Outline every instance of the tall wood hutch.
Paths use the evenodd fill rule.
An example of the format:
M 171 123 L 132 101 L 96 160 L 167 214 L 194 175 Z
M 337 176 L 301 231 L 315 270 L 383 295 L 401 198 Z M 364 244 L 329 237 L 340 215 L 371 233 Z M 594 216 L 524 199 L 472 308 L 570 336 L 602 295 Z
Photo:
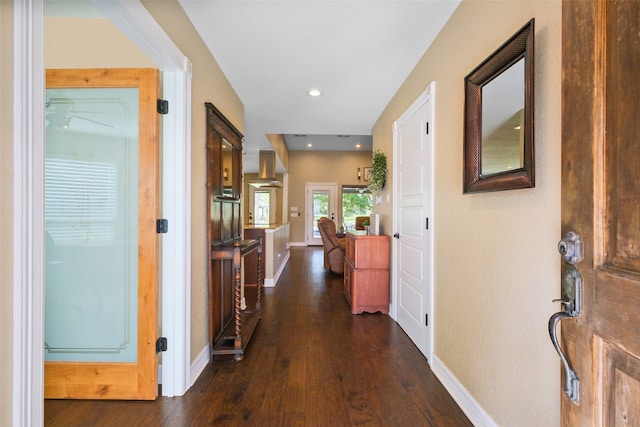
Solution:
M 234 354 L 237 361 L 244 357 L 244 350 L 256 326 L 261 314 L 260 300 L 262 289 L 262 278 L 260 268 L 258 266 L 258 282 L 256 288 L 255 306 L 251 309 L 242 311 L 240 307 L 241 267 L 242 257 L 257 250 L 259 265 L 262 253 L 262 245 L 260 240 L 242 240 L 242 219 L 241 215 L 243 135 L 210 103 L 205 103 L 207 126 L 206 144 L 207 162 L 207 211 L 208 215 L 207 240 L 209 251 L 208 286 L 209 293 L 210 341 L 212 355 L 225 354 Z

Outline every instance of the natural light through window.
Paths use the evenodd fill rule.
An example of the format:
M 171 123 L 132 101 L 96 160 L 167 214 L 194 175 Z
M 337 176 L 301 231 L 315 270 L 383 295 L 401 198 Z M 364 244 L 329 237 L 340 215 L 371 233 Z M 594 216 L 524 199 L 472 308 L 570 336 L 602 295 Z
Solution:
M 255 193 L 255 203 L 254 207 L 255 219 L 254 221 L 256 225 L 269 225 L 270 221 L 270 207 L 271 191 L 266 191 L 256 190 Z
M 372 212 L 372 195 L 366 187 L 342 187 L 342 209 L 343 227 L 347 230 L 355 230 L 355 218 L 359 216 L 370 216 Z

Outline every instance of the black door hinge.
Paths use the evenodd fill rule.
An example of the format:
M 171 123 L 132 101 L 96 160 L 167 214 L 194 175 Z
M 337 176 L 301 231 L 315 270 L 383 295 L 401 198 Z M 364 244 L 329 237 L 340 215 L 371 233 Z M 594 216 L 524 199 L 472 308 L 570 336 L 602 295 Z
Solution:
M 156 226 L 156 232 L 159 234 L 164 234 L 168 232 L 168 220 L 166 219 L 157 219 Z
M 425 226 L 428 231 L 429 227 L 429 218 L 424 219 L 426 220 Z
M 156 342 L 156 353 L 164 352 L 167 351 L 168 347 L 167 338 L 165 337 L 159 337 Z
M 426 122 L 426 134 L 429 135 L 429 122 Z
M 169 110 L 169 102 L 166 100 L 158 99 L 157 102 L 157 112 L 160 114 L 164 114 L 162 115 L 168 114 Z
M 428 326 L 428 313 L 425 313 L 425 326 Z

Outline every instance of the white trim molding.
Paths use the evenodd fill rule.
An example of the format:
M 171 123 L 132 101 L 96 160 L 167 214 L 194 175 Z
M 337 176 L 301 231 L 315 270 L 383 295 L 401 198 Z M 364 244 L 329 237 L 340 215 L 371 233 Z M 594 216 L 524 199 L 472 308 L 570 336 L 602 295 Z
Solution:
M 161 256 L 162 319 L 161 334 L 168 339 L 168 349 L 163 355 L 162 366 L 162 396 L 181 396 L 190 388 L 191 284 L 191 102 L 192 65 L 140 1 L 122 0 L 90 0 L 93 4 L 131 40 L 154 61 L 163 72 L 163 99 L 169 100 L 169 113 L 163 118 L 162 139 L 162 217 L 169 220 L 169 233 L 162 235 Z
M 122 0 L 90 0 L 93 5 L 107 18 L 114 24 L 135 44 L 163 70 L 172 72 L 183 71 L 191 75 L 191 65 L 188 61 L 184 62 L 184 56 L 178 48 L 140 1 Z
M 43 401 L 44 363 L 43 359 L 44 275 L 44 95 L 43 36 L 43 0 L 17 0 L 13 2 L 14 12 L 14 81 L 13 196 L 13 258 L 13 369 L 12 417 L 14 426 L 35 426 L 43 424 Z
M 285 258 L 281 263 L 273 278 L 268 278 L 264 280 L 264 287 L 276 287 L 279 278 L 287 265 L 288 262 L 290 258 L 290 253 L 291 252 L 287 251 L 285 257 Z
M 458 380 L 455 376 L 438 357 L 434 353 L 433 357 L 432 370 L 456 402 L 474 425 L 478 427 L 498 427 L 498 425 L 481 406 Z
M 169 233 L 162 235 L 161 267 L 162 273 L 162 335 L 168 338 L 168 349 L 163 355 L 162 396 L 181 396 L 190 388 L 191 286 L 191 182 L 190 178 L 191 162 L 191 76 L 183 72 L 163 72 L 163 98 L 170 100 L 169 113 L 163 120 L 162 169 L 162 189 L 163 199 L 161 216 L 169 221 Z
M 193 361 L 191 365 L 190 374 L 190 387 L 194 384 L 204 370 L 211 360 L 211 356 L 210 349 L 209 345 L 207 344 L 196 357 Z

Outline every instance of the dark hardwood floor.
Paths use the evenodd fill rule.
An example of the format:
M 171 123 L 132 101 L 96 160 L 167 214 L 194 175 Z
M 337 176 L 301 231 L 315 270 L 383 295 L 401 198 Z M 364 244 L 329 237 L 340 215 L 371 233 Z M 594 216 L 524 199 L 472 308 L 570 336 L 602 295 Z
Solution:
M 322 248 L 291 248 L 291 258 L 276 288 L 266 288 L 263 300 L 263 316 L 249 346 L 244 360 L 238 363 L 230 356 L 217 356 L 207 367 L 195 384 L 184 396 L 171 398 L 161 397 L 153 402 L 46 400 L 45 405 L 45 425 L 56 426 L 276 426 L 466 426 L 472 425 L 432 372 L 423 356 L 397 324 L 388 315 L 374 314 L 351 315 L 342 289 L 342 276 L 324 272 Z

